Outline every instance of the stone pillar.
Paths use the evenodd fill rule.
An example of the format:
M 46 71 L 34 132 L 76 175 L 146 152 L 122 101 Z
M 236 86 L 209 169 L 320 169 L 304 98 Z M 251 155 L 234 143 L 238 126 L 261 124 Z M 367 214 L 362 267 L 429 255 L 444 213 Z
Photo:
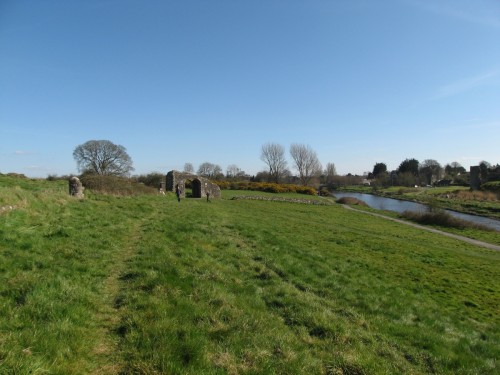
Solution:
M 69 194 L 78 198 L 83 198 L 84 196 L 83 192 L 84 188 L 82 185 L 81 181 L 76 177 L 71 177 L 69 180 Z
M 176 171 L 171 171 L 167 173 L 166 178 L 166 191 L 173 192 L 175 192 L 176 179 L 174 173 Z
M 479 190 L 481 185 L 480 171 L 480 167 L 478 166 L 471 166 L 470 169 L 470 186 L 471 190 Z

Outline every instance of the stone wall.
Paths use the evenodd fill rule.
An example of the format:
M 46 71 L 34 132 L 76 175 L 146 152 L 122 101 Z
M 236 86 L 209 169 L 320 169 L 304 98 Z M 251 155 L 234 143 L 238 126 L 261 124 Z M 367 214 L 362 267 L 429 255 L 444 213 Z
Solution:
M 278 202 L 297 203 L 301 204 L 320 205 L 334 205 L 334 202 L 330 200 L 325 200 L 327 199 L 321 201 L 317 200 L 302 199 L 292 198 L 277 197 L 259 196 L 236 196 L 231 198 L 231 200 L 256 200 L 267 201 Z
M 177 185 L 181 192 L 181 197 L 185 197 L 185 187 L 186 181 L 190 181 L 192 188 L 192 198 L 203 198 L 207 196 L 207 193 L 209 193 L 210 198 L 220 198 L 221 196 L 220 190 L 219 186 L 213 183 L 206 178 L 198 176 L 193 174 L 180 172 L 176 171 L 170 171 L 166 176 L 166 191 L 175 192 Z

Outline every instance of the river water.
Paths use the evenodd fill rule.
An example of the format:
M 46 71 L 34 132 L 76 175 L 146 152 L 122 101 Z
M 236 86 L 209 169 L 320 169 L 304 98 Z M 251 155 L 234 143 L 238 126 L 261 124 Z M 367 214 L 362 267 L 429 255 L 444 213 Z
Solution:
M 363 201 L 372 208 L 383 210 L 387 210 L 402 213 L 405 211 L 422 212 L 428 211 L 429 207 L 423 204 L 378 196 L 362 193 L 340 192 L 333 192 L 336 198 L 349 197 L 356 198 Z M 493 219 L 485 217 L 465 214 L 449 210 L 445 210 L 446 212 L 455 217 L 471 222 L 484 225 L 497 230 L 500 231 L 500 220 Z

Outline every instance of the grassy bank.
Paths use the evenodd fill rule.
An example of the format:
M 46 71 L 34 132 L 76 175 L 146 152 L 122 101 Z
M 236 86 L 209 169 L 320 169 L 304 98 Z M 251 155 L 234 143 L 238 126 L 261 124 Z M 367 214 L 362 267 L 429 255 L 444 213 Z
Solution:
M 67 197 L 65 185 L 17 185 L 0 179 L 0 199 L 17 207 L 0 215 L 0 373 L 109 374 L 132 373 L 204 374 L 243 373 L 322 373 L 343 374 L 402 373 L 497 374 L 500 351 L 500 287 L 500 254 L 419 230 L 346 210 L 337 205 L 327 206 L 248 200 L 230 200 L 233 192 L 224 192 L 222 201 L 184 200 L 178 203 L 173 196 L 114 197 L 88 194 L 83 202 Z
M 413 201 L 434 206 L 443 209 L 447 209 L 464 213 L 500 219 L 500 201 L 497 193 L 489 191 L 477 191 L 471 192 L 468 187 L 424 187 L 412 188 L 400 187 L 376 188 L 361 186 L 355 187 L 348 187 L 343 190 L 356 192 L 373 194 L 391 198 Z

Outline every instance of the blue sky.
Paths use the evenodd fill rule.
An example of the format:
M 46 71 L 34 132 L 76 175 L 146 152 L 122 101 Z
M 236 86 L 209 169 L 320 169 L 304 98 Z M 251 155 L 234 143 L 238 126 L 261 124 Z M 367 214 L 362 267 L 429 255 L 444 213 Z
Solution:
M 259 155 L 263 143 L 280 143 L 288 150 L 292 143 L 310 144 L 323 164 L 334 162 L 340 174 L 370 172 L 377 161 L 395 170 L 405 158 L 434 159 L 444 165 L 455 160 L 467 168 L 482 160 L 500 164 L 500 2 L 496 0 L 260 0 L 191 0 L 181 1 L 155 0 L 0 0 L 0 173 L 19 172 L 32 177 L 77 173 L 72 150 L 89 140 L 108 140 L 125 147 L 132 159 L 136 175 L 182 168 L 187 161 L 197 167 L 207 161 L 225 168 L 233 163 L 251 175 L 266 168 Z

